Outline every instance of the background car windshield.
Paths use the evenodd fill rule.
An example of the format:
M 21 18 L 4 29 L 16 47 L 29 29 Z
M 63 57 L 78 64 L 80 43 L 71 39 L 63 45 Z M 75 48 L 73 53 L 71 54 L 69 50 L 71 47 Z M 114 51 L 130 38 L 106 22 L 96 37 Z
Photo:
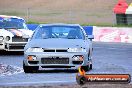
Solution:
M 37 39 L 41 39 L 54 38 L 58 38 L 73 39 L 83 39 L 84 38 L 81 28 L 78 26 L 41 26 L 43 27 L 38 27 L 38 31 L 35 32 L 38 32 L 34 34 L 34 38 Z
M 0 20 L 0 28 L 7 29 L 13 29 L 11 28 L 16 29 L 27 29 L 26 25 L 24 21 L 19 19 L 6 19 L 8 20 L 3 19 L 5 20 Z

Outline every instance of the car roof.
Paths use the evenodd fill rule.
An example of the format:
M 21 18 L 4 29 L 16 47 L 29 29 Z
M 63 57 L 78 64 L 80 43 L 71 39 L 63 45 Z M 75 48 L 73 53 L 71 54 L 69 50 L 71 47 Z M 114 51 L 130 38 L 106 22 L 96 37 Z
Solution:
M 57 25 L 62 26 L 81 26 L 78 24 L 72 24 L 60 23 L 52 23 L 48 24 L 40 24 L 40 26 L 59 26 Z
M 5 15 L 0 15 L 0 18 L 4 18 L 2 19 L 6 18 L 10 18 L 8 19 L 13 18 L 20 19 L 25 21 L 23 18 L 15 16 L 11 16 Z

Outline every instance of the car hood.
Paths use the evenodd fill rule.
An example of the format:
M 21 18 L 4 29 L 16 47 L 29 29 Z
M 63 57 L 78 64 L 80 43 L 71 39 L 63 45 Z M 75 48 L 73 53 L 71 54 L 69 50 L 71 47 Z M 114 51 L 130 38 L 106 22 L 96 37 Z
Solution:
M 6 30 L 4 29 L 0 29 L 0 35 L 5 37 L 8 36 L 12 37 L 15 36 L 27 36 L 31 37 L 31 36 L 33 33 L 33 31 L 26 29 L 10 29 Z
M 30 38 L 32 36 L 33 32 L 32 30 L 26 29 L 17 29 L 23 33 L 23 35 L 28 35 Z
M 25 49 L 33 47 L 48 48 L 80 48 L 80 47 L 84 48 L 88 47 L 88 42 L 86 40 L 78 39 L 31 39 L 33 40 L 29 41 L 25 47 Z
M 3 29 L 0 29 L 0 35 L 5 37 L 6 36 L 12 36 L 10 37 L 14 36 L 12 33 L 7 30 Z

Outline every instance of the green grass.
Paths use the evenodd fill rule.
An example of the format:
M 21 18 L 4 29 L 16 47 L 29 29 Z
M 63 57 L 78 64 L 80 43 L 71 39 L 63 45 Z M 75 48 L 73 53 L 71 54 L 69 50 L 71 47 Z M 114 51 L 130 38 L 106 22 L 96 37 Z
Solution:
M 132 23 L 131 25 L 126 25 L 122 24 L 120 25 L 112 25 L 115 27 L 132 27 Z
M 41 22 L 31 21 L 31 20 L 25 23 L 30 24 L 48 24 L 45 22 Z
M 121 24 L 122 25 L 112 24 L 100 24 L 98 23 L 94 24 L 96 23 L 91 24 L 93 23 L 89 24 L 85 23 L 87 24 L 81 24 L 79 25 L 86 26 L 96 26 L 109 27 L 132 27 L 132 23 L 131 25 L 127 25 Z M 26 23 L 28 24 L 47 24 L 49 22 L 41 22 L 31 21 L 31 20 Z M 70 24 L 70 23 L 69 22 L 69 24 Z M 72 22 L 72 24 L 73 24 L 73 23 Z

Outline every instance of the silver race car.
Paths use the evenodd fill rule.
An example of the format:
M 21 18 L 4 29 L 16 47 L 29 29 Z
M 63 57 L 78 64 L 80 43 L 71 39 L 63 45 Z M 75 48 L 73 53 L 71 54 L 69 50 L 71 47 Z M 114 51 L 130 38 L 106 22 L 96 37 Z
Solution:
M 63 24 L 57 23 L 59 24 L 42 24 L 38 26 L 28 43 L 26 45 L 24 49 L 24 53 L 23 68 L 25 73 L 35 72 L 41 68 L 46 69 L 68 69 L 76 69 L 80 66 L 83 66 L 86 72 L 87 71 L 90 69 L 92 69 L 92 43 L 93 35 L 86 35 L 85 30 L 78 24 Z

